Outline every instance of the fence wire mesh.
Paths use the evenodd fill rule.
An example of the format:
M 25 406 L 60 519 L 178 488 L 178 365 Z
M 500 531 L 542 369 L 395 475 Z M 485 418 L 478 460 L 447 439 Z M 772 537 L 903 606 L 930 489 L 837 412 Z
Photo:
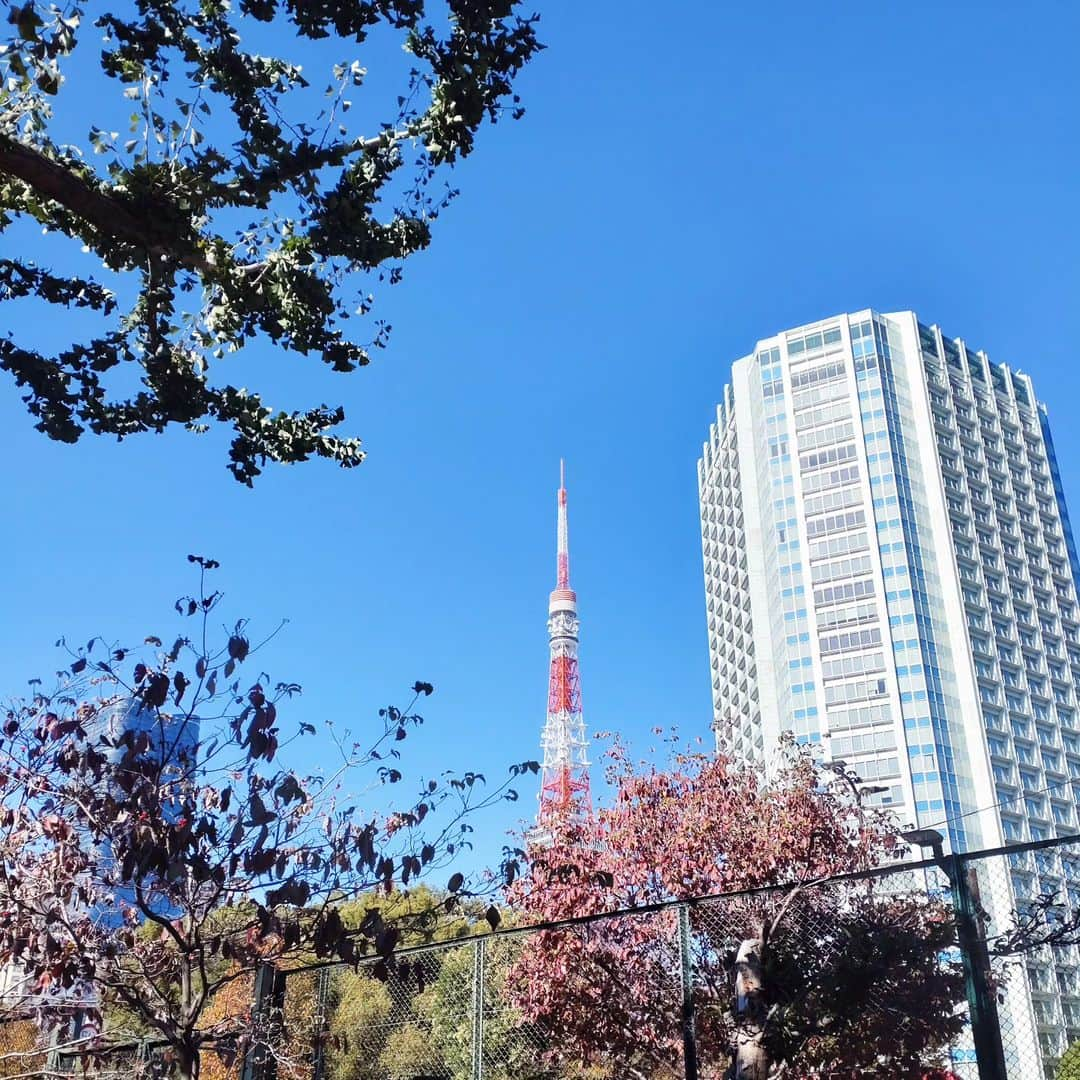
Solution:
M 993 992 L 1002 1056 L 1008 1080 L 1035 1078 L 1050 1080 L 1080 1080 L 1080 842 L 1073 841 L 997 855 L 988 855 L 967 861 L 968 875 L 982 921 L 989 981 Z
M 466 939 L 412 955 L 383 983 L 363 968 L 331 976 L 318 1080 L 619 1080 L 725 1080 L 730 1076 L 847 1080 L 864 1077 L 975 1080 L 1080 1080 L 1080 840 L 1064 839 L 1040 850 L 1038 845 L 946 859 L 941 865 L 898 864 L 864 876 L 685 902 L 656 911 L 616 914 L 578 925 Z
M 261 980 L 255 1004 L 241 1002 L 249 1029 L 228 1055 L 205 1053 L 200 1080 L 729 1080 L 862 1080 L 1080 1080 L 1080 837 L 881 868 L 872 874 L 693 900 L 537 928 L 521 927 L 403 951 L 390 963 L 279 972 Z M 167 1052 L 70 1057 L 33 1042 L 26 1019 L 0 1028 L 17 1054 L 0 1056 L 0 1076 L 67 1073 L 106 1080 L 149 1080 L 169 1073 Z
M 325 1052 L 324 1076 L 331 1078 L 406 1080 L 422 1076 L 455 1076 L 454 1068 L 469 1061 L 474 1010 L 471 988 L 475 949 L 474 945 L 452 945 L 403 957 L 383 980 L 376 977 L 372 969 L 334 971 L 329 983 L 326 1014 L 328 1036 Z
M 800 889 L 770 890 L 744 897 L 722 898 L 690 907 L 699 1076 L 715 1080 L 725 1077 L 734 1064 L 749 1076 L 764 1076 L 783 1067 L 786 1074 L 803 1077 L 912 1076 L 951 1064 L 950 1044 L 963 1028 L 964 980 L 952 948 L 954 937 L 950 908 L 928 890 L 924 874 L 901 873 L 846 882 L 823 883 Z

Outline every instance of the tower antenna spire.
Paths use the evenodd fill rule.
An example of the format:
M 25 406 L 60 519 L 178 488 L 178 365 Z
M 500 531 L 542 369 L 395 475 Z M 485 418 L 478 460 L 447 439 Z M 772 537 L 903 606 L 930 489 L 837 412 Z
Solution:
M 541 828 L 556 815 L 584 815 L 590 810 L 589 765 L 581 700 L 578 661 L 578 639 L 579 625 L 576 596 L 570 584 L 567 496 L 565 481 L 565 461 L 560 458 L 560 484 L 557 496 L 557 563 L 556 586 L 550 595 L 548 622 L 550 658 L 547 717 L 542 736 L 543 766 L 538 822 Z

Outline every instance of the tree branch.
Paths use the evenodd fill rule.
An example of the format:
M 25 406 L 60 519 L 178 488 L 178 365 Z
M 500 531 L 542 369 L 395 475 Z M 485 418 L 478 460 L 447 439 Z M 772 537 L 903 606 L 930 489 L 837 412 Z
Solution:
M 21 180 L 39 195 L 62 206 L 87 222 L 102 233 L 143 247 L 147 246 L 145 232 L 137 217 L 118 199 L 98 189 L 64 165 L 50 158 L 40 151 L 0 134 L 0 172 Z
M 138 248 L 153 259 L 164 257 L 190 270 L 203 274 L 212 274 L 216 266 L 193 244 L 177 235 L 171 245 L 151 235 L 146 222 L 121 200 L 82 177 L 70 167 L 50 157 L 39 150 L 0 134 L 0 172 L 23 182 L 37 195 L 62 207 L 103 235 Z

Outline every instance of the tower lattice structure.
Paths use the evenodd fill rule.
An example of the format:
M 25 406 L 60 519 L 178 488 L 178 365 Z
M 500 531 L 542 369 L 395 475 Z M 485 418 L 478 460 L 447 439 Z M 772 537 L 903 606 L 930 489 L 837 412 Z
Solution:
M 590 806 L 589 765 L 581 700 L 578 653 L 579 628 L 576 595 L 570 585 L 567 501 L 564 464 L 560 462 L 560 482 L 557 505 L 557 587 L 550 593 L 548 624 L 550 657 L 547 717 L 542 737 L 543 763 L 538 823 L 542 826 L 555 815 L 588 813 Z

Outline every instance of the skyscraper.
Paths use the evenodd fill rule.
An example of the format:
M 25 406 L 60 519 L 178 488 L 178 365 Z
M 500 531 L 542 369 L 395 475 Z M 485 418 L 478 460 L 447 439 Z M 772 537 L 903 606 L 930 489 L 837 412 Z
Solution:
M 194 774 L 198 754 L 200 718 L 183 713 L 171 714 L 147 706 L 136 696 L 125 696 L 103 704 L 87 726 L 86 744 L 105 756 L 111 767 L 98 793 L 111 792 L 122 800 L 126 797 L 120 777 L 120 770 L 161 761 L 163 765 L 154 784 L 179 785 L 183 778 Z M 12 960 L 0 966 L 0 1005 L 10 1014 L 32 1016 L 45 1000 L 66 1002 L 71 1010 L 70 1026 L 50 1034 L 57 1044 L 69 1038 L 89 1038 L 99 1033 L 86 1018 L 86 1010 L 100 999 L 92 982 L 77 981 L 72 987 L 54 983 L 42 992 L 29 983 L 22 965 Z M 89 914 L 95 923 L 111 932 L 123 923 L 122 905 L 136 908 L 135 885 L 121 874 L 113 875 L 116 869 L 111 840 L 107 836 L 93 843 L 96 854 L 96 884 L 103 885 L 111 879 L 113 901 L 90 908 Z M 172 906 L 158 895 L 152 880 L 144 880 L 145 898 L 160 916 L 178 914 Z M 179 806 L 170 807 L 165 799 L 163 813 L 168 822 L 181 813 Z M 72 913 L 86 913 L 85 901 L 71 901 Z
M 1029 378 L 907 312 L 882 315 L 868 309 L 794 329 L 759 342 L 752 354 L 736 361 L 698 467 L 715 734 L 720 750 L 764 765 L 784 730 L 830 759 L 844 759 L 875 792 L 868 800 L 894 808 L 901 822 L 939 829 L 956 851 L 1075 833 L 1077 826 L 1074 780 L 1080 777 L 1080 613 L 1077 602 L 1078 562 L 1047 419 Z M 1061 857 L 1050 852 L 1021 884 L 1030 896 L 1071 876 Z M 1070 1003 L 1054 991 L 1056 1023 L 1080 1024 L 1080 1000 Z M 1049 1057 L 1057 1046 L 1049 1033 L 1041 1048 Z

